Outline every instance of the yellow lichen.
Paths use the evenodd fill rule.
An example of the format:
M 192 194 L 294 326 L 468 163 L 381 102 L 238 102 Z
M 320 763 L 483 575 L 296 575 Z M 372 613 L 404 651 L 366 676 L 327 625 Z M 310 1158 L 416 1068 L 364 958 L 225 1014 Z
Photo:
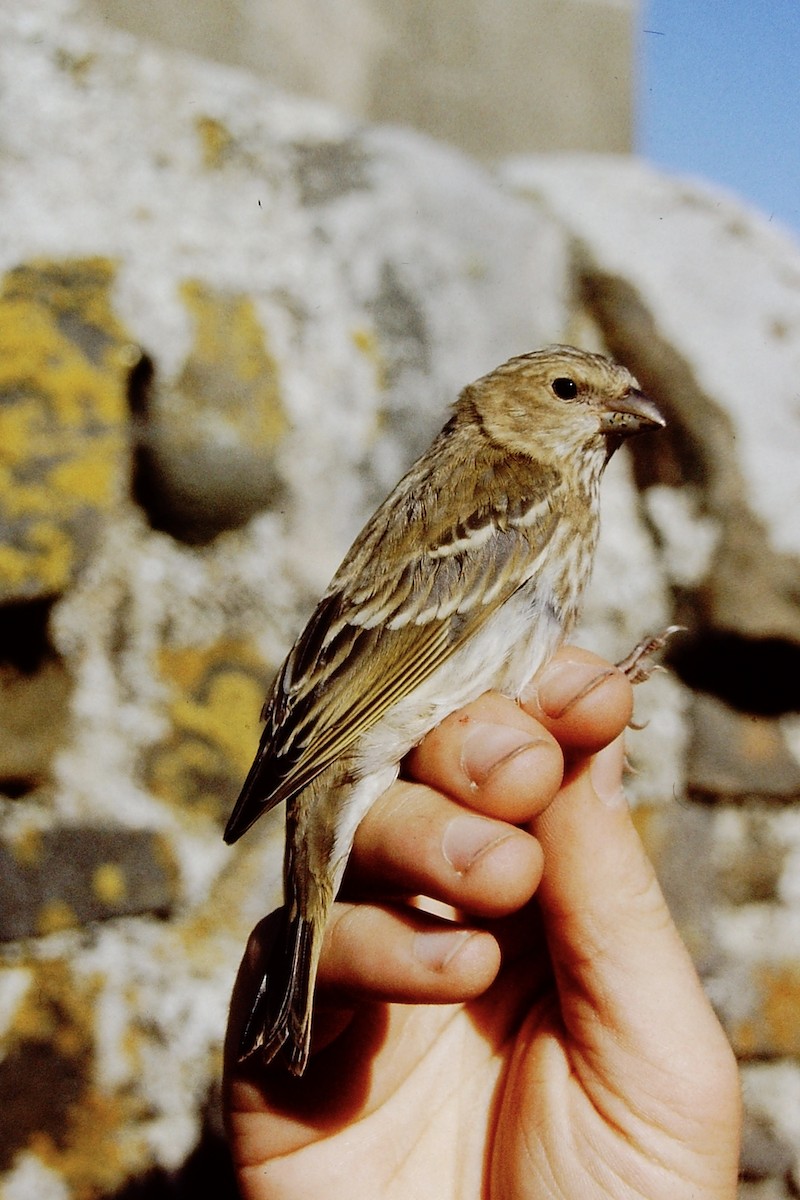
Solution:
M 125 494 L 129 475 L 127 383 L 131 362 L 131 341 L 113 314 L 109 295 L 114 276 L 114 263 L 100 258 L 63 262 L 33 261 L 6 274 L 0 287 L 0 503 L 0 521 L 10 530 L 0 553 L 0 598 L 59 592 L 70 582 L 85 542 L 85 519 L 90 513 L 112 509 Z
M 217 291 L 198 281 L 186 280 L 181 287 L 181 295 L 195 322 L 195 340 L 177 384 L 176 404 L 184 403 L 187 417 L 205 413 L 232 443 L 247 449 L 272 449 L 289 428 L 284 410 L 278 365 L 268 348 L 265 334 L 252 299 L 246 295 Z M 202 431 L 202 422 L 194 427 L 198 436 Z
M 89 1087 L 69 1114 L 69 1139 L 66 1146 L 57 1150 L 50 1160 L 50 1165 L 69 1181 L 71 1194 L 76 1200 L 96 1200 L 97 1196 L 113 1194 L 148 1165 L 147 1149 L 143 1138 L 130 1132 L 142 1119 L 141 1105 L 130 1098 L 112 1095 Z
M 58 899 L 54 899 L 42 905 L 37 914 L 36 926 L 38 935 L 42 936 L 77 927 L 79 923 L 77 916 L 72 908 L 65 901 Z
M 756 972 L 763 996 L 764 1040 L 760 1051 L 773 1055 L 797 1056 L 800 1052 L 800 1026 L 798 1022 L 798 1012 L 800 1008 L 800 962 L 785 962 L 766 966 Z
M 90 1039 L 89 1031 L 92 1021 L 93 1003 L 99 981 L 93 980 L 88 996 L 78 990 L 67 963 L 59 959 L 47 959 L 30 963 L 33 985 L 15 1016 L 9 1033 L 20 1040 L 52 1040 L 66 1024 L 82 1031 L 81 1044 L 85 1049 Z
M 205 647 L 161 648 L 156 665 L 159 676 L 169 685 L 170 695 L 167 708 L 171 726 L 170 736 L 152 753 L 147 782 L 156 793 L 180 806 L 218 817 L 231 802 L 231 794 L 248 769 L 259 735 L 259 713 L 265 688 L 264 664 L 248 643 L 230 638 Z
M 87 1200 L 116 1192 L 130 1176 L 146 1167 L 144 1140 L 132 1131 L 143 1118 L 142 1103 L 135 1095 L 101 1091 L 93 1081 L 93 1060 L 98 997 L 105 984 L 101 974 L 76 979 L 63 959 L 40 960 L 30 965 L 31 984 L 18 1005 L 4 1037 L 5 1064 L 13 1064 L 15 1105 L 3 1112 L 5 1142 L 34 1154 L 63 1180 L 66 1188 L 75 1200 Z M 38 1126 L 30 1131 L 31 1112 L 39 1115 Z M 29 1046 L 33 1051 L 27 1073 L 25 1067 Z
M 184 698 L 176 700 L 172 706 L 172 715 L 177 726 L 187 733 L 203 739 L 220 749 L 226 760 L 238 771 L 246 770 L 252 758 L 254 747 L 252 736 L 256 718 L 263 698 L 263 690 L 254 679 L 234 669 L 217 673 L 210 681 L 207 689 L 201 698 Z
M 49 481 L 54 489 L 71 498 L 74 502 L 100 508 L 108 507 L 116 498 L 115 487 L 117 480 L 114 459 L 121 449 L 118 438 L 109 437 L 105 439 L 97 439 L 92 456 L 84 458 L 76 457 L 53 468 Z
M 29 829 L 20 836 L 10 842 L 10 848 L 14 857 L 20 865 L 28 867 L 34 866 L 41 861 L 43 846 L 41 831 L 34 829 Z
M 117 863 L 106 862 L 97 866 L 93 872 L 91 884 L 95 897 L 107 906 L 114 906 L 120 904 L 126 897 L 128 889 L 125 873 Z
M 372 363 L 375 373 L 375 380 L 377 388 L 382 391 L 386 389 L 388 372 L 386 360 L 380 348 L 379 342 L 374 330 L 360 327 L 353 330 L 351 334 L 352 340 L 357 349 Z
M 33 580 L 37 593 L 50 594 L 58 591 L 71 574 L 74 561 L 74 544 L 66 533 L 43 521 L 29 525 L 25 550 L 9 545 L 0 545 L 0 591 L 26 593 L 26 584 Z
M 215 118 L 204 115 L 196 118 L 195 125 L 201 142 L 203 165 L 208 170 L 218 170 L 230 155 L 231 150 L 235 143 L 232 134 L 222 122 Z

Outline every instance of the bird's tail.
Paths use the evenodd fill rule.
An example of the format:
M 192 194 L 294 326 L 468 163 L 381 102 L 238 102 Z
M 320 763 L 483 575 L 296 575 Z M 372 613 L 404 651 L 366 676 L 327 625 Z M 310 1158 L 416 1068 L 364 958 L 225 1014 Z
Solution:
M 315 924 L 295 911 L 293 915 L 285 908 L 271 944 L 267 949 L 266 961 L 260 983 L 241 1038 L 239 1053 L 240 1061 L 257 1053 L 267 1063 L 281 1052 L 290 1071 L 299 1076 L 303 1074 L 309 1057 L 314 986 L 320 947 Z

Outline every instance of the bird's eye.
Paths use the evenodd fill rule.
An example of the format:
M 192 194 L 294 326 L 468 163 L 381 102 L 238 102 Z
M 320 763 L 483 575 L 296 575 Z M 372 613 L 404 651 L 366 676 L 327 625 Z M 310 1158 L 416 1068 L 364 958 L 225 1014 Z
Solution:
M 574 380 L 569 377 L 558 377 L 552 381 L 551 387 L 555 395 L 560 398 L 566 400 L 572 399 L 576 397 L 578 392 L 578 387 Z

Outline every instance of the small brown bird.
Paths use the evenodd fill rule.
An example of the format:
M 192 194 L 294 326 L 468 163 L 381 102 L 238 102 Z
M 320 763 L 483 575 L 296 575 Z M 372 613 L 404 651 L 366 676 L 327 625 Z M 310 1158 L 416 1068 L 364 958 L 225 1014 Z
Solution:
M 360 533 L 282 666 L 263 709 L 265 725 L 258 752 L 226 828 L 225 840 L 234 843 L 261 814 L 287 801 L 283 928 L 274 945 L 240 1045 L 242 1059 L 258 1050 L 268 1062 L 282 1049 L 290 1071 L 302 1075 L 309 1055 L 314 985 L 325 926 L 361 818 L 396 778 L 401 758 L 446 716 L 491 688 L 516 698 L 574 625 L 593 561 L 599 526 L 599 483 L 606 463 L 624 438 L 665 423 L 629 372 L 606 358 L 561 345 L 514 358 L 463 390 L 446 425 Z

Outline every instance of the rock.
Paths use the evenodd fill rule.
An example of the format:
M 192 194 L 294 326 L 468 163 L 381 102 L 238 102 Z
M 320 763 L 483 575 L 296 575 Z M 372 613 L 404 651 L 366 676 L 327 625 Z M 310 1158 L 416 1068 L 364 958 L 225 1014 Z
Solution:
M 799 708 L 800 610 L 797 603 L 800 533 L 795 517 L 800 501 L 800 477 L 795 467 L 800 449 L 800 420 L 795 383 L 800 362 L 800 249 L 788 236 L 726 196 L 685 180 L 670 180 L 638 161 L 589 156 L 515 161 L 504 172 L 514 190 L 552 213 L 573 236 L 578 291 L 613 353 L 622 358 L 662 406 L 669 420 L 667 436 L 636 446 L 638 482 L 647 487 L 680 489 L 680 498 L 673 503 L 656 494 L 648 512 L 669 552 L 665 562 L 679 565 L 673 577 L 685 610 L 677 614 L 696 636 L 698 645 L 684 645 L 693 658 L 708 635 L 727 635 L 729 652 L 763 659 L 761 673 L 749 671 L 746 685 L 754 711 L 763 711 L 764 675 L 781 690 L 781 712 Z M 701 684 L 722 695 L 725 684 L 710 672 Z M 782 655 L 785 671 L 782 682 L 770 664 Z M 696 542 L 705 548 L 698 560 Z
M 250 928 L 280 901 L 282 813 L 264 822 L 233 852 L 219 834 L 258 739 L 258 711 L 270 675 L 364 518 L 447 417 L 447 407 L 462 386 L 510 355 L 561 338 L 566 323 L 567 243 L 551 219 L 500 190 L 490 175 L 457 154 L 400 130 L 366 129 L 317 105 L 280 96 L 243 74 L 158 50 L 91 25 L 71 0 L 45 0 L 25 12 L 0 9 L 0 82 L 4 98 L 4 218 L 0 232 L 0 269 L 10 280 L 73 279 L 75 312 L 49 300 L 40 348 L 78 355 L 91 386 L 74 441 L 75 472 L 84 485 L 106 472 L 96 508 L 78 511 L 67 494 L 41 488 L 56 442 L 26 464 L 50 527 L 70 532 L 69 554 L 18 573 L 14 598 L 47 606 L 40 627 L 46 658 L 67 680 L 52 743 L 14 746 L 21 773 L 47 783 L 4 807 L 1 846 L 13 897 L 7 898 L 5 972 L 28 972 L 30 988 L 8 1005 L 2 1053 L 15 1070 L 32 1063 L 7 1140 L 5 1188 L 51 1187 L 53 1177 L 80 1194 L 106 1195 L 150 1171 L 175 1172 L 194 1150 L 204 1121 L 203 1102 L 218 1077 L 229 991 Z M 60 1140 L 32 1093 L 52 1070 Z M 29 691 L 32 729 L 41 722 L 46 676 Z M 60 985 L 42 1016 L 45 962 Z M 51 412 L 73 411 L 59 375 Z
M 118 319 L 154 366 L 144 413 L 139 415 L 149 512 L 153 493 L 178 498 L 185 526 L 199 525 L 201 540 L 214 532 L 213 518 L 192 516 L 202 478 L 204 511 L 227 510 L 225 526 L 240 524 L 260 502 L 285 515 L 314 593 L 323 587 L 362 519 L 444 421 L 447 406 L 462 386 L 512 354 L 559 338 L 565 325 L 566 244 L 551 220 L 498 189 L 489 175 L 460 156 L 401 130 L 365 129 L 314 103 L 283 98 L 243 73 L 148 48 L 126 35 L 105 33 L 80 19 L 80 5 L 48 0 L 19 21 L 10 10 L 0 15 L 7 129 L 5 216 L 0 236 L 0 270 L 50 254 L 54 242 L 61 257 L 92 255 L 124 264 L 113 289 Z M 246 378 L 256 360 L 272 430 L 259 447 Z M 243 479 L 241 509 L 235 512 L 230 475 Z M 229 394 L 221 409 L 211 399 Z M 43 95 L 55 97 L 44 114 Z
M 786 1177 L 795 1161 L 791 1146 L 778 1136 L 765 1120 L 756 1118 L 746 1113 L 743 1132 L 741 1160 L 741 1176 L 747 1180 L 762 1179 L 773 1177 Z
M 772 1176 L 785 1177 L 789 1196 L 795 1191 L 800 1163 L 800 1140 L 798 1136 L 800 1109 L 800 1071 L 796 1063 L 753 1062 L 744 1065 L 742 1072 L 743 1099 L 747 1116 L 745 1135 L 743 1166 L 747 1167 L 751 1152 L 754 1160 L 754 1175 L 768 1167 Z
M 794 802 L 800 795 L 800 766 L 787 745 L 780 720 L 741 714 L 712 697 L 698 694 L 692 702 L 691 721 L 692 734 L 688 748 L 687 785 L 694 794 L 729 799 L 765 797 Z
M 714 814 L 702 806 L 679 803 L 674 796 L 671 803 L 645 804 L 634 810 L 634 820 L 648 854 L 656 866 L 658 877 L 671 913 L 701 975 L 705 976 L 717 969 L 719 957 L 715 942 L 713 922 L 714 907 L 719 898 L 719 881 L 713 857 L 714 844 Z
M 753 1181 L 745 1179 L 739 1182 L 737 1190 L 737 1200 L 792 1200 L 789 1184 L 781 1179 L 772 1177 Z
M 0 1132 L 0 1169 L 6 1174 L 16 1161 L 25 1176 L 36 1175 L 17 1160 L 17 1155 L 26 1150 L 32 1139 L 38 1139 L 44 1154 L 37 1156 L 43 1167 L 49 1151 L 73 1144 L 77 1117 L 90 1095 L 93 1058 L 91 1003 L 75 988 L 64 962 L 51 961 L 29 970 L 19 993 L 19 1002 L 9 1027 L 3 1030 L 3 1055 L 0 1064 L 0 1101 L 5 1115 Z M 106 1169 L 98 1164 L 95 1176 L 105 1176 L 104 1182 L 109 1182 Z M 5 972 L 0 972 L 0 984 L 5 981 Z
M 253 646 L 246 641 L 223 640 L 203 647 L 160 648 L 156 674 L 171 689 L 168 704 L 169 734 L 154 744 L 145 759 L 144 781 L 152 793 L 185 812 L 204 812 L 216 819 L 221 833 L 230 811 L 231 804 L 250 765 L 259 732 L 257 717 L 267 689 L 268 673 Z
M 100 826 L 78 825 L 40 831 L 29 830 L 25 835 L 0 847 L 0 941 L 18 940 L 131 914 L 151 913 L 163 917 L 171 911 L 175 898 L 175 868 L 167 845 L 158 836 L 147 830 L 114 829 Z
M 116 274 L 111 260 L 99 256 L 83 259 L 37 259 L 13 265 L 0 282 L 0 521 L 0 602 L 53 596 L 63 592 L 90 555 L 100 518 L 116 507 L 127 488 L 130 466 L 126 391 L 128 375 L 139 354 L 111 308 L 109 293 Z
M 709 871 L 715 876 L 715 902 L 727 905 L 778 904 L 784 899 L 784 879 L 793 872 L 797 838 L 796 819 L 790 809 L 776 809 L 772 803 L 747 802 L 740 807 L 703 805 L 712 823 L 712 854 Z
M 28 601 L 5 605 L 0 612 L 0 792 L 13 797 L 25 794 L 51 781 L 53 758 L 66 742 L 71 684 L 65 665 L 56 655 L 50 643 L 47 628 L 52 605 L 49 601 Z
M 790 582 L 797 549 L 787 520 L 770 521 L 759 447 L 779 432 L 770 413 L 758 429 L 742 406 L 737 371 L 718 372 L 720 325 L 710 320 L 707 341 L 685 326 L 671 270 L 691 266 L 672 246 L 652 267 L 623 253 L 610 229 L 595 228 L 592 204 L 646 242 L 632 211 L 649 195 L 650 227 L 665 196 L 702 241 L 720 214 L 639 168 L 605 165 L 543 166 L 533 202 L 453 152 L 403 131 L 362 127 L 319 106 L 279 95 L 243 74 L 153 49 L 94 27 L 71 0 L 44 0 L 23 10 L 0 9 L 0 80 L 6 109 L 0 271 L 33 293 L 48 336 L 36 346 L 78 356 L 89 383 L 74 440 L 28 456 L 25 477 L 9 475 L 8 514 L 31 482 L 61 558 L 26 559 L 0 615 L 2 770 L 14 796 L 0 808 L 0 852 L 11 893 L 3 904 L 8 942 L 0 954 L 0 1051 L 23 1083 L 4 1144 L 5 1190 L 103 1195 L 180 1170 L 198 1146 L 218 1079 L 229 992 L 249 929 L 281 899 L 282 812 L 274 812 L 232 851 L 219 836 L 259 736 L 258 710 L 269 680 L 360 524 L 442 422 L 459 388 L 509 355 L 557 339 L 622 350 L 672 415 L 660 449 L 615 457 L 604 482 L 602 540 L 580 637 L 616 659 L 673 620 L 676 606 L 696 620 L 677 678 L 663 672 L 636 692 L 637 725 L 629 740 L 638 821 L 710 990 L 743 1053 L 796 1054 L 798 829 L 790 803 L 796 775 L 796 731 L 787 717 L 797 676 Z M 745 220 L 745 235 L 712 238 L 713 264 L 780 286 L 776 244 Z M 87 487 L 100 478 L 93 505 L 48 485 L 55 457 Z M 750 694 L 760 670 L 759 722 L 733 711 L 722 668 Z M 795 429 L 782 378 L 763 367 L 791 447 Z M 64 429 L 70 394 L 57 374 L 47 427 Z M 729 703 L 712 713 L 686 686 L 704 687 L 712 675 Z M 690 713 L 697 710 L 690 775 L 700 806 L 684 800 Z M 48 1072 L 55 1082 L 52 1122 L 37 1095 Z M 792 481 L 775 479 L 770 502 L 796 500 Z M 570 295 L 570 255 L 579 251 L 580 295 Z M 783 279 L 780 309 L 788 322 L 792 281 Z M 739 326 L 725 343 L 757 351 Z M 789 371 L 790 321 L 777 354 Z M 11 1095 L 10 1075 L 0 1073 L 0 1100 Z M 26 514 L 11 546 L 26 546 Z
M 713 915 L 716 958 L 707 977 L 710 993 L 737 1056 L 747 1061 L 756 1058 L 771 1060 L 796 1057 L 800 1048 L 800 1030 L 796 1019 L 797 1005 L 800 1001 L 800 968 L 795 951 L 797 920 L 795 909 L 781 896 L 782 903 L 748 903 L 732 906 L 717 903 Z
M 671 624 L 671 600 L 664 571 L 652 539 L 642 519 L 640 498 L 635 485 L 630 455 L 623 449 L 612 460 L 603 479 L 601 505 L 601 529 L 594 569 L 575 640 L 615 662 L 625 657 L 644 637 L 659 633 Z M 685 716 L 689 696 L 673 676 L 660 670 L 635 693 L 635 726 L 627 741 L 631 769 L 626 781 L 632 802 L 669 804 L 683 789 L 687 727 Z
M 278 367 L 269 350 L 252 300 L 248 295 L 213 291 L 199 281 L 186 281 L 180 291 L 195 321 L 195 341 L 173 386 L 159 390 L 145 388 L 140 408 L 134 496 L 147 512 L 152 525 L 192 544 L 210 542 L 221 530 L 240 527 L 261 510 L 279 504 L 284 487 L 275 467 L 276 450 L 288 431 L 288 419 L 283 406 Z

